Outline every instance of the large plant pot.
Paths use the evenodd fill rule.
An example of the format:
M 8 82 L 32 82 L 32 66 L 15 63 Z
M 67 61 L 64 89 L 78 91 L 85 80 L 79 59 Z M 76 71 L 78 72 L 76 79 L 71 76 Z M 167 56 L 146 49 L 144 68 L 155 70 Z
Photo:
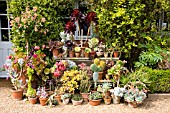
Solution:
M 11 96 L 13 100 L 22 100 L 23 94 L 23 90 L 21 89 L 18 90 L 12 89 L 11 92 L 12 93 Z
M 95 106 L 100 105 L 101 101 L 101 99 L 97 99 L 99 100 L 89 100 L 89 104 L 93 106 Z
M 63 100 L 63 104 L 66 105 L 69 103 L 70 98 L 67 98 Z
M 61 101 L 61 97 L 62 96 L 58 95 L 56 96 L 55 97 L 55 98 L 58 102 L 59 104 L 63 103 Z
M 81 105 L 83 101 L 83 99 L 78 101 L 76 101 L 72 99 L 73 100 L 71 100 L 73 105 Z
M 82 96 L 84 102 L 88 102 L 88 96 L 91 94 L 89 93 L 80 93 Z
M 108 105 L 110 104 L 112 99 L 110 98 L 104 98 L 104 102 L 107 106 Z
M 47 103 L 48 98 L 39 98 L 40 104 L 43 106 L 45 106 Z
M 28 97 L 29 102 L 32 104 L 36 104 L 37 100 L 37 97 L 34 98 Z

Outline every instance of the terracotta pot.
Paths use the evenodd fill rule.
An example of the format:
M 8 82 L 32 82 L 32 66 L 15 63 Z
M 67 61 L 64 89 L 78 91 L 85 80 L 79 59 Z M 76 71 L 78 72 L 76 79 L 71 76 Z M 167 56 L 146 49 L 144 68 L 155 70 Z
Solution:
M 78 101 L 72 100 L 71 100 L 73 105 L 81 105 L 83 101 L 83 99 Z
M 94 52 L 93 50 L 90 54 L 90 55 L 94 60 L 94 58 L 96 54 L 95 50 Z
M 103 72 L 98 72 L 98 76 L 99 74 L 98 79 L 98 80 L 102 80 L 103 76 Z
M 89 104 L 93 106 L 95 106 L 100 105 L 101 101 L 101 99 L 97 99 L 99 100 L 89 100 Z
M 76 58 L 79 58 L 80 56 L 80 52 L 76 52 L 75 54 Z
M 59 53 L 59 49 L 52 48 L 54 49 L 52 49 L 53 57 L 58 57 Z
M 100 57 L 103 55 L 103 52 L 96 52 L 97 56 Z
M 84 52 L 85 58 L 89 58 L 90 54 L 86 52 Z
M 91 94 L 89 93 L 80 93 L 82 96 L 84 102 L 88 102 L 88 96 Z
M 114 96 L 113 99 L 113 103 L 116 104 L 120 104 L 120 97 L 118 96 Z
M 108 92 L 105 92 L 105 96 L 107 97 L 111 97 L 111 95 L 110 91 L 106 91 Z
M 110 104 L 112 99 L 110 98 L 104 98 L 104 101 L 106 105 L 109 105 Z
M 118 58 L 119 57 L 119 53 L 116 51 L 114 51 L 113 54 L 115 58 Z
M 74 57 L 74 52 L 72 51 L 69 52 L 69 56 L 70 58 Z
M 59 104 L 63 103 L 61 101 L 61 96 L 60 95 L 56 95 L 55 98 L 58 102 Z
M 22 89 L 16 90 L 12 89 L 11 91 L 12 95 L 11 93 L 12 99 L 17 100 L 22 100 L 23 94 L 23 90 Z
M 32 104 L 36 104 L 37 100 L 37 97 L 34 98 L 28 97 L 29 102 Z
M 47 103 L 48 98 L 39 98 L 40 104 L 43 106 L 45 106 Z
M 135 108 L 139 106 L 138 105 L 136 101 L 134 102 L 128 102 L 128 106 L 131 107 Z

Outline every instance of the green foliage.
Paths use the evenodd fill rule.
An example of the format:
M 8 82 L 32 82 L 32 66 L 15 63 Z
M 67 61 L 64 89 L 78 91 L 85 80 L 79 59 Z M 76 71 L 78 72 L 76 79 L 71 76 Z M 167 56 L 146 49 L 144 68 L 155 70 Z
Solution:
M 133 72 L 126 76 L 126 80 L 125 78 L 124 81 L 120 79 L 121 84 L 122 83 L 124 82 L 124 85 L 128 83 L 129 82 L 133 83 L 134 84 L 137 82 L 135 81 L 139 81 L 145 84 L 146 86 L 150 91 L 150 92 L 155 93 L 162 92 L 160 93 L 166 92 L 170 92 L 170 70 L 160 70 L 152 69 L 148 67 L 141 67 L 141 68 Z
M 21 13 L 25 12 L 26 7 L 29 6 L 31 10 L 33 7 L 37 7 L 38 9 L 38 14 L 39 14 L 46 19 L 45 26 L 44 24 L 43 28 L 48 30 L 48 32 L 46 34 L 42 35 L 36 35 L 32 36 L 30 35 L 20 36 L 20 34 L 18 34 L 17 29 L 12 27 L 11 34 L 12 42 L 13 42 L 15 46 L 23 47 L 24 48 L 26 43 L 26 39 L 30 39 L 29 41 L 30 45 L 36 45 L 34 44 L 40 45 L 44 44 L 50 40 L 50 39 L 55 40 L 59 40 L 59 33 L 63 30 L 64 24 L 63 17 L 65 17 L 69 15 L 73 8 L 74 7 L 73 2 L 68 2 L 68 0 L 56 0 L 58 1 L 50 0 L 12 0 L 9 2 L 9 13 L 12 13 L 13 18 L 20 17 L 21 15 Z M 30 34 L 31 34 L 31 32 L 27 33 Z M 66 9 L 68 10 L 65 10 Z
M 102 98 L 102 94 L 98 93 L 100 92 L 96 92 L 89 95 L 89 97 L 90 100 L 97 100 Z
M 95 64 L 91 64 L 90 67 L 90 68 L 93 72 L 97 72 L 101 71 L 101 68 L 99 67 Z
M 80 94 L 74 94 L 73 96 L 72 94 L 72 99 L 76 101 L 78 101 L 82 100 L 82 95 Z

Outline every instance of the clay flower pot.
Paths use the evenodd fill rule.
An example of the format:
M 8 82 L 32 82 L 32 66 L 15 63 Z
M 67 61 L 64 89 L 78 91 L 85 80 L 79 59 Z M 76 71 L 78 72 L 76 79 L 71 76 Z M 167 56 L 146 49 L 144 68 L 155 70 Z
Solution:
M 99 100 L 89 100 L 89 104 L 93 106 L 95 106 L 100 105 L 101 101 L 101 99 L 97 99 Z
M 52 49 L 53 57 L 56 57 L 57 58 L 59 54 L 59 49 L 54 48 Z
M 110 104 L 112 99 L 110 98 L 104 98 L 104 101 L 106 105 L 109 105 Z
M 90 93 L 80 93 L 82 96 L 84 102 L 88 102 L 88 97 Z
M 69 103 L 70 98 L 65 98 L 67 99 L 63 99 L 63 104 L 66 105 Z
M 39 98 L 40 104 L 43 106 L 45 106 L 47 102 L 48 98 Z
M 13 100 L 22 100 L 23 94 L 23 90 L 22 89 L 16 90 L 12 89 L 11 92 L 12 94 L 11 95 Z
M 103 76 L 103 72 L 98 72 L 98 80 L 102 80 Z
M 76 58 L 79 58 L 80 56 L 80 52 L 76 52 L 75 54 Z
M 61 96 L 60 95 L 56 95 L 55 98 L 58 102 L 59 104 L 63 103 L 61 101 Z
M 32 104 L 36 104 L 37 100 L 37 97 L 33 98 L 32 97 L 28 97 L 29 102 Z
M 84 52 L 85 58 L 89 58 L 90 54 L 86 52 Z
M 76 101 L 72 99 L 73 100 L 71 100 L 73 105 L 81 105 L 83 101 L 83 99 L 78 101 Z
M 72 58 L 74 57 L 74 52 L 72 51 L 69 52 L 69 57 Z
M 128 102 L 128 106 L 130 107 L 137 108 L 138 106 L 137 102 L 135 101 L 133 102 Z

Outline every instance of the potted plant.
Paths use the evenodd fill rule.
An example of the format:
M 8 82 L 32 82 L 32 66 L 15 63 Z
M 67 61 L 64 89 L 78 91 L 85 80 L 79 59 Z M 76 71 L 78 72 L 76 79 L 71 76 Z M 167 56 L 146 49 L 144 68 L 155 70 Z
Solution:
M 101 94 L 98 92 L 93 92 L 95 93 L 91 93 L 89 96 L 89 104 L 93 106 L 96 106 L 100 104 L 102 99 L 102 94 Z
M 86 47 L 85 50 L 84 55 L 85 53 L 85 58 L 89 58 L 89 57 L 91 50 L 90 48 Z
M 30 85 L 28 82 L 28 86 L 29 86 L 27 90 L 26 96 L 27 96 L 29 101 L 31 104 L 35 104 L 37 102 L 36 89 L 30 88 L 29 84 Z
M 68 104 L 70 99 L 71 95 L 70 93 L 63 93 L 65 94 L 61 95 L 61 98 L 63 102 L 63 104 L 66 104 L 64 105 Z
M 137 81 L 136 82 L 135 84 L 131 83 L 128 84 L 124 87 L 127 88 L 128 87 L 129 88 L 126 92 L 124 96 L 125 101 L 129 103 L 127 104 L 131 107 L 135 107 L 133 108 L 138 107 L 139 103 L 140 105 L 146 97 L 146 94 L 144 89 L 146 88 L 145 84 Z M 138 87 L 139 84 L 141 88 L 142 87 L 140 90 Z
M 111 68 L 107 70 L 108 75 L 112 75 L 113 77 L 117 82 L 117 87 L 119 87 L 119 83 L 121 74 L 126 73 L 128 73 L 128 71 L 126 67 L 123 67 L 126 62 L 126 61 L 119 60 L 115 62 L 117 63 L 111 67 Z
M 41 90 L 41 94 L 39 100 L 41 105 L 44 106 L 47 104 L 48 96 L 47 92 L 45 91 L 45 87 L 42 87 Z
M 81 105 L 83 101 L 82 95 L 80 94 L 73 94 L 71 100 L 74 106 L 75 105 Z
M 111 83 L 106 82 L 102 84 L 102 90 L 104 97 L 103 96 L 105 104 L 107 104 L 107 105 L 111 103 L 111 95 L 109 90 L 110 90 L 112 85 L 111 84 Z
M 104 70 L 106 66 L 106 62 L 102 60 L 100 60 L 98 66 L 101 67 L 101 71 L 97 73 L 99 74 L 99 76 L 98 80 L 101 80 L 103 77 L 103 70 Z
M 97 59 L 95 59 L 93 64 L 90 65 L 90 69 L 93 71 L 93 81 L 95 82 L 94 87 L 95 89 L 97 86 L 98 76 L 98 72 L 101 71 L 101 67 L 98 66 L 99 60 Z
M 19 71 L 13 68 L 13 65 L 12 65 L 14 61 L 13 60 L 15 59 L 12 59 L 12 56 L 8 56 L 5 62 L 4 66 L 3 66 L 8 73 L 11 79 L 12 85 L 14 86 L 11 91 L 12 93 L 12 98 L 15 100 L 21 100 L 23 96 L 23 89 L 25 88 L 26 84 L 26 82 L 24 85 L 22 80 L 20 80 L 20 78 L 22 75 L 23 70 L 24 60 L 23 58 L 19 58 L 15 61 L 18 63 L 18 67 L 16 67 L 21 69 Z
M 57 58 L 59 54 L 59 49 L 63 47 L 62 46 L 65 44 L 59 41 L 51 41 L 51 40 L 48 42 L 49 46 L 48 44 L 49 48 L 49 51 L 52 51 L 54 59 L 55 58 Z
M 84 102 L 88 102 L 88 97 L 90 93 L 88 92 L 90 92 L 90 88 L 92 84 L 90 80 L 90 78 L 87 74 L 87 71 L 83 70 L 81 70 L 80 73 L 80 83 L 79 88 L 81 96 L 82 94 L 83 100 Z
M 77 58 L 80 57 L 80 52 L 81 48 L 77 46 L 77 47 L 74 48 L 75 52 L 75 55 Z
M 119 104 L 120 102 L 120 98 L 124 96 L 125 90 L 125 88 L 116 87 L 112 90 L 109 91 L 112 93 L 113 103 L 115 104 Z

